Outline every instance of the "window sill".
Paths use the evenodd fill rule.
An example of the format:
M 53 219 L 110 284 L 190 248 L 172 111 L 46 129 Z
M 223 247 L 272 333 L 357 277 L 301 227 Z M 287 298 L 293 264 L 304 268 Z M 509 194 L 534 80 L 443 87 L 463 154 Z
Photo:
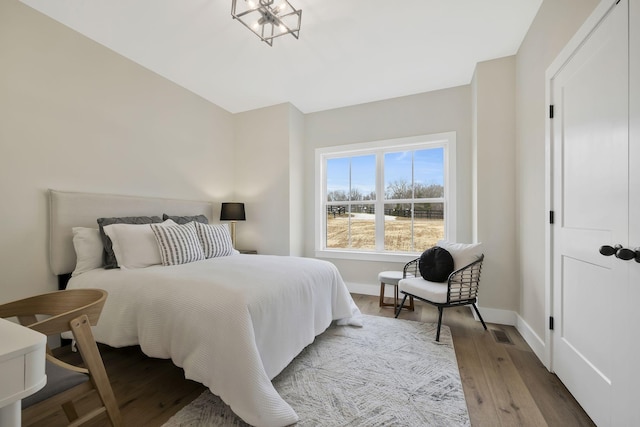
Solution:
M 352 251 L 330 250 L 316 250 L 314 255 L 318 258 L 335 259 L 342 259 L 364 261 L 376 261 L 406 263 L 420 256 L 420 253 L 405 253 L 401 254 L 397 253 L 386 253 L 364 252 Z

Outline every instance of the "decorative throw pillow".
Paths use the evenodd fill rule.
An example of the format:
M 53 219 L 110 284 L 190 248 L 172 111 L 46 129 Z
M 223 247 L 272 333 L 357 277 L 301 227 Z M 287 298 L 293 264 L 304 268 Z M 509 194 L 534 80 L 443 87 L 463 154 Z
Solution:
M 99 226 L 101 236 L 103 241 L 104 251 L 104 268 L 109 269 L 118 268 L 117 260 L 113 251 L 111 239 L 105 234 L 103 227 L 112 224 L 140 224 L 161 223 L 162 219 L 158 216 L 141 216 L 137 217 L 122 217 L 98 218 L 97 222 Z
M 104 249 L 102 239 L 98 228 L 72 227 L 73 239 L 73 243 L 76 254 L 76 266 L 71 276 L 76 276 L 85 272 L 102 267 L 103 263 L 103 253 Z
M 112 224 L 103 227 L 105 234 L 111 239 L 113 252 L 114 252 L 119 268 L 144 268 L 153 265 L 161 264 L 162 260 L 156 239 L 150 224 Z M 167 220 L 161 225 L 177 225 L 173 220 Z
M 433 282 L 445 282 L 454 270 L 454 262 L 450 253 L 445 249 L 439 246 L 435 246 L 423 252 L 420 258 L 419 267 L 420 273 L 424 279 Z
M 208 219 L 205 215 L 185 216 L 169 215 L 165 213 L 163 216 L 163 220 L 171 219 L 176 223 L 182 225 L 186 224 L 193 221 L 205 224 L 208 224 Z
M 167 226 L 159 224 L 150 224 L 153 231 L 157 242 L 161 257 L 163 266 L 184 264 L 204 259 L 204 255 L 203 250 L 196 232 L 194 221 L 184 225 L 171 225 Z
M 217 257 L 228 256 L 234 254 L 234 251 L 230 234 L 227 224 L 219 224 L 211 225 L 194 222 L 198 236 L 203 249 L 205 258 L 207 259 Z

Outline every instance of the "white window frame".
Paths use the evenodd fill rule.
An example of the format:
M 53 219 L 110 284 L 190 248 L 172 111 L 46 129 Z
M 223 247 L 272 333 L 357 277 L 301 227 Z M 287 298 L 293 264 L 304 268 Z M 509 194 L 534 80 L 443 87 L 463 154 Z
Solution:
M 315 149 L 315 256 L 321 258 L 331 258 L 376 261 L 406 262 L 415 258 L 418 252 L 397 252 L 343 248 L 337 249 L 326 248 L 326 235 L 325 231 L 327 218 L 326 211 L 326 162 L 329 158 L 348 157 L 406 150 L 414 150 L 444 147 L 444 195 L 443 200 L 445 208 L 445 239 L 456 242 L 456 226 L 457 222 L 456 203 L 456 131 L 442 133 L 376 141 L 321 148 Z M 384 204 L 389 201 L 384 199 L 384 172 L 383 162 L 378 154 L 376 165 L 376 196 L 375 209 L 376 215 L 384 216 Z M 384 233 L 384 229 L 376 226 L 376 234 Z M 376 218 L 376 225 L 381 220 Z

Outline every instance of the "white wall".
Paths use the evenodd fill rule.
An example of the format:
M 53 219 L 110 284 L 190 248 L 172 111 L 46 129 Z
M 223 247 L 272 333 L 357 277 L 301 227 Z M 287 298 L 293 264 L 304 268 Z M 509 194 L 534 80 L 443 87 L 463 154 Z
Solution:
M 0 302 L 54 290 L 58 286 L 48 264 L 48 231 L 46 189 L 72 190 L 202 200 L 220 201 L 228 196 L 232 187 L 232 166 L 228 160 L 233 154 L 232 140 L 233 130 L 231 114 L 63 26 L 15 0 L 2 0 L 0 4 L 0 212 L 2 219 L 0 226 Z
M 305 116 L 305 237 L 305 255 L 314 257 L 314 228 L 315 202 L 314 173 L 315 169 L 314 156 L 316 148 L 451 131 L 457 132 L 457 236 L 458 241 L 470 241 L 471 237 L 471 96 L 470 86 L 462 86 L 448 89 L 343 108 L 309 114 Z M 330 259 L 338 268 L 351 289 L 375 294 L 378 290 L 377 274 L 382 270 L 400 270 L 404 264 Z
M 544 0 L 516 56 L 516 195 L 518 239 L 518 262 L 520 266 L 519 280 L 521 288 L 520 294 L 519 313 L 522 319 L 537 336 L 544 338 L 547 322 L 545 315 L 545 265 L 546 261 L 544 235 L 548 214 L 545 210 L 545 122 L 548 107 L 545 103 L 545 71 L 558 53 L 597 5 L 598 0 Z
M 477 64 L 472 83 L 474 94 L 473 116 L 475 125 L 473 139 L 473 157 L 475 161 L 474 192 L 474 239 L 482 243 L 485 256 L 483 266 L 479 305 L 512 313 L 517 309 L 519 289 L 517 285 L 518 269 L 516 250 L 515 183 L 515 58 L 511 56 Z M 501 320 L 495 314 L 488 319 Z M 509 323 L 509 318 L 504 318 L 503 322 Z
M 290 176 L 290 254 L 294 256 L 303 256 L 305 239 L 304 234 L 304 182 L 305 178 L 304 163 L 305 148 L 304 139 L 304 115 L 292 105 L 290 105 L 290 160 L 289 164 Z
M 234 115 L 235 141 L 234 184 L 236 201 L 244 202 L 248 221 L 237 224 L 237 247 L 244 249 L 257 249 L 260 254 L 288 255 L 302 255 L 302 234 L 303 214 L 302 196 L 303 186 L 303 136 L 304 118 L 303 114 L 290 104 L 282 104 Z

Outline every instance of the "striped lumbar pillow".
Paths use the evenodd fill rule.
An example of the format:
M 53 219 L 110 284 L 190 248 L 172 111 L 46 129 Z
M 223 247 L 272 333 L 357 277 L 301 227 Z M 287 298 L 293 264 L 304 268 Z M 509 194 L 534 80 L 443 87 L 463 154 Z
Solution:
M 233 255 L 233 247 L 231 237 L 228 228 L 226 224 L 213 225 L 203 224 L 196 221 L 195 227 L 203 249 L 205 258 L 209 259 L 210 258 Z
M 157 224 L 151 224 L 160 252 L 163 266 L 183 264 L 204 259 L 204 253 L 198 237 L 194 223 L 192 222 L 184 225 L 175 225 L 165 226 Z

